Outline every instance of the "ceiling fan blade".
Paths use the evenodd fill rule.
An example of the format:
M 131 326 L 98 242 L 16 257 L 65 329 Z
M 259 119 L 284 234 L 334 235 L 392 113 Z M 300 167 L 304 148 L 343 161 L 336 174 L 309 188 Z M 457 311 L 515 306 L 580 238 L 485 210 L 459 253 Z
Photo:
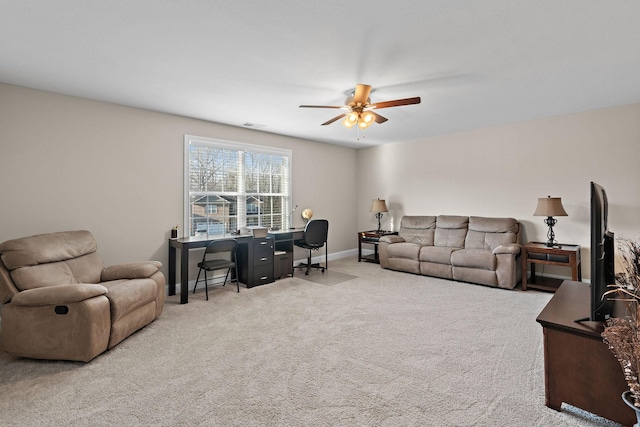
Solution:
M 343 106 L 332 106 L 314 105 L 300 105 L 299 108 L 326 108 L 337 109 L 346 108 Z
M 342 114 L 337 116 L 322 124 L 322 126 L 328 125 L 346 116 L 346 113 L 344 113 Z
M 414 97 L 412 98 L 400 99 L 396 100 L 379 102 L 371 105 L 371 108 L 375 108 L 378 109 L 392 107 L 407 105 L 418 104 L 422 101 L 420 97 Z
M 366 105 L 371 89 L 371 85 L 357 84 L 353 98 L 353 102 L 357 104 Z
M 386 122 L 388 119 L 372 111 L 371 112 L 375 117 L 375 122 L 379 124 Z

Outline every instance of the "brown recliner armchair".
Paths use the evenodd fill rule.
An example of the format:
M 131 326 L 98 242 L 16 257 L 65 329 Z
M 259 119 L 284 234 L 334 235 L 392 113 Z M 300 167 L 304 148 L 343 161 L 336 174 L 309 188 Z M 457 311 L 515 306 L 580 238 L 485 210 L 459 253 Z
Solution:
M 136 331 L 155 320 L 162 312 L 165 296 L 165 278 L 160 270 L 161 263 L 154 261 L 115 264 L 106 268 L 97 252 L 96 240 L 89 231 L 80 230 L 38 235 L 6 241 L 0 244 L 0 300 L 1 306 L 0 343 L 2 350 L 14 355 L 28 358 L 82 361 L 86 362 L 114 346 Z

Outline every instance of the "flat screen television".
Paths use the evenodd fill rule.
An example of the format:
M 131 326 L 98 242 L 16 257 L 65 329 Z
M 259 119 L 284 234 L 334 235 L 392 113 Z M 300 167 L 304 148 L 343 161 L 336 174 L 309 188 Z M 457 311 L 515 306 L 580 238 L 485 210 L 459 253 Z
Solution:
M 591 181 L 591 295 L 589 321 L 602 321 L 610 317 L 613 311 L 613 301 L 607 298 L 603 299 L 603 295 L 608 289 L 607 285 L 615 283 L 614 261 L 615 253 L 614 234 L 608 227 L 608 201 L 604 188 L 596 183 Z

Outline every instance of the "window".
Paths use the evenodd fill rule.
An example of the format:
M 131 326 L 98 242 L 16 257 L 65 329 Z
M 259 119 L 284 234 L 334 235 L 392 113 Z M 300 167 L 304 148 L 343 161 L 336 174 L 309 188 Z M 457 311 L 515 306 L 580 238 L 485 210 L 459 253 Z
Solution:
M 287 150 L 218 140 L 194 136 L 185 135 L 185 226 L 189 236 L 204 234 L 220 235 L 250 226 L 262 226 L 276 229 L 289 228 L 291 151 Z

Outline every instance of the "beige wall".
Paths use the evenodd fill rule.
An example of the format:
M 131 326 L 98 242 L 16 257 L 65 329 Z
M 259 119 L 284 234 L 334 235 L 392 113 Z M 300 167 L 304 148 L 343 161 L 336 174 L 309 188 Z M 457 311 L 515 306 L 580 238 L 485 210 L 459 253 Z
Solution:
M 83 228 L 94 231 L 105 263 L 142 259 L 157 259 L 167 265 L 167 237 L 170 227 L 183 221 L 183 135 L 188 134 L 286 148 L 293 150 L 293 203 L 300 205 L 295 216 L 296 225 L 304 224 L 298 213 L 305 207 L 313 208 L 316 217 L 330 219 L 330 253 L 343 254 L 356 248 L 355 231 L 376 228 L 376 218 L 368 212 L 373 197 L 385 198 L 391 211 L 383 217 L 383 226 L 389 229 L 391 217 L 396 229 L 403 214 L 454 214 L 516 217 L 525 225 L 525 240 L 545 240 L 546 228 L 541 217 L 532 217 L 537 197 L 560 196 L 570 217 L 559 217 L 555 230 L 558 240 L 583 245 L 583 274 L 589 277 L 589 182 L 593 180 L 605 186 L 610 200 L 610 225 L 618 236 L 638 237 L 640 227 L 640 104 L 635 104 L 420 140 L 355 150 L 165 114 L 23 88 L 0 83 L 0 199 L 0 241 L 37 233 Z
M 184 134 L 292 149 L 293 159 L 293 204 L 299 204 L 293 223 L 301 227 L 304 223 L 299 213 L 306 207 L 313 209 L 315 218 L 326 218 L 330 221 L 329 250 L 333 254 L 354 249 L 356 177 L 356 154 L 355 150 L 160 113 L 50 93 L 0 83 L 0 201 L 0 241 L 40 233 L 74 229 L 89 229 L 96 235 L 101 256 L 107 264 L 123 261 L 156 259 L 167 265 L 167 241 L 171 226 L 183 223 L 183 168 Z M 304 258 L 301 251 L 295 258 Z
M 373 198 L 386 198 L 390 212 L 383 217 L 383 228 L 398 227 L 402 215 L 417 215 L 448 214 L 515 217 L 525 225 L 525 240 L 546 241 L 547 228 L 543 222 L 544 218 L 533 216 L 538 197 L 552 196 L 561 198 L 569 217 L 559 217 L 554 231 L 559 242 L 582 244 L 583 276 L 589 278 L 589 261 L 590 181 L 595 181 L 606 189 L 610 206 L 610 227 L 618 236 L 635 237 L 640 236 L 640 103 L 612 108 L 585 112 L 493 128 L 429 138 L 409 143 L 400 143 L 358 150 L 358 229 L 376 228 L 376 218 L 368 212 Z

